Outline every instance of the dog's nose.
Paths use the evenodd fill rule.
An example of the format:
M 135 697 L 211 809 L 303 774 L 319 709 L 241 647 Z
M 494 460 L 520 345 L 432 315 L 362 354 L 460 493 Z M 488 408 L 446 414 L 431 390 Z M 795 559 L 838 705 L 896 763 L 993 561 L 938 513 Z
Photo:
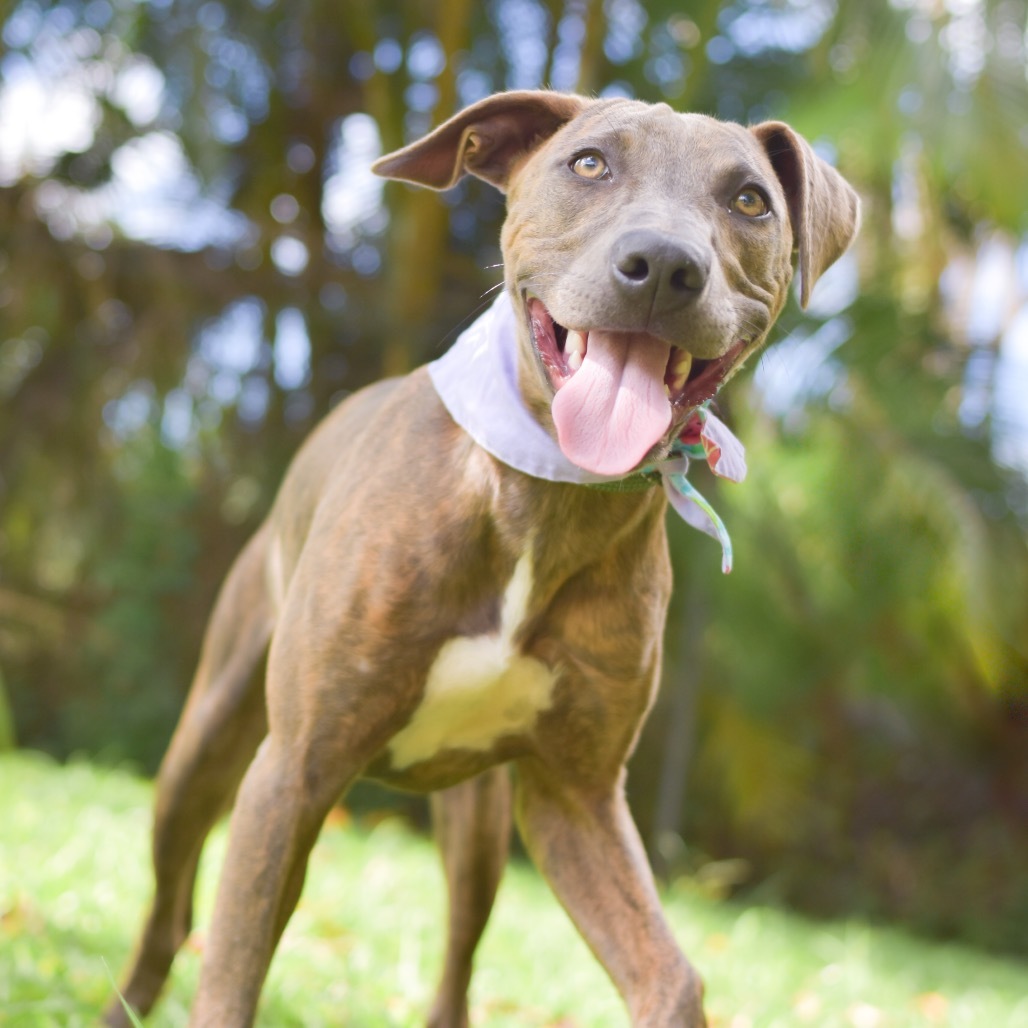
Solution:
M 710 270 L 710 256 L 701 248 L 649 229 L 638 229 L 624 233 L 614 244 L 611 260 L 612 278 L 620 292 L 636 301 L 646 301 L 654 312 L 672 310 L 694 300 L 704 289 Z

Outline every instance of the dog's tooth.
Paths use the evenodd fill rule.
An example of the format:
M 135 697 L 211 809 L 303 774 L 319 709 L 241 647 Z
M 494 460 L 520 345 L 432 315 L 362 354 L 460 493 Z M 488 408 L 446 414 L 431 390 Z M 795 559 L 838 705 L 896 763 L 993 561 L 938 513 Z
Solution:
M 672 394 L 671 387 L 665 383 L 665 390 L 666 396 L 670 399 Z
M 687 351 L 682 351 L 672 369 L 676 380 L 679 378 L 687 378 L 693 362 L 693 355 Z
M 677 392 L 684 388 L 688 375 L 687 374 L 677 375 L 673 377 L 669 387 L 672 391 Z
M 569 369 L 573 372 L 579 370 L 583 363 L 584 358 L 582 352 L 578 350 L 571 350 L 568 355 L 567 362 Z
M 565 351 L 569 356 L 569 364 L 571 355 L 578 354 L 580 358 L 585 356 L 586 349 L 586 337 L 581 331 L 570 330 L 567 335 L 565 346 Z

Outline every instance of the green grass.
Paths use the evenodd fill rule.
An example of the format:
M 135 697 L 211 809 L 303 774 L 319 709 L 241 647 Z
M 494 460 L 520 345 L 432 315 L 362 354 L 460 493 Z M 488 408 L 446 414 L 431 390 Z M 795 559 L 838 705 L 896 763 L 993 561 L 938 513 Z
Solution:
M 128 957 L 150 887 L 147 861 L 150 785 L 128 774 L 77 763 L 62 769 L 33 754 L 0 755 L 0 1025 L 34 1028 L 92 1025 L 113 993 L 105 961 L 117 977 Z M 677 935 L 707 980 L 708 1010 L 717 1028 L 888 1028 L 943 1025 L 961 1028 L 1028 1028 L 1028 968 L 957 946 L 933 944 L 856 922 L 816 924 L 774 910 L 717 903 L 683 883 L 664 898 Z M 433 848 L 394 819 L 368 829 L 329 824 L 314 852 L 303 899 L 276 956 L 264 995 L 260 1024 L 270 1027 L 340 1025 L 374 1028 L 423 1025 L 441 955 L 443 883 Z M 472 994 L 473 1020 L 476 1026 L 590 1028 L 627 1024 L 618 997 L 532 869 L 511 865 L 478 959 Z M 225 835 L 222 829 L 213 836 L 201 882 L 200 927 L 179 958 L 166 997 L 148 1024 L 171 1027 L 185 1024 Z

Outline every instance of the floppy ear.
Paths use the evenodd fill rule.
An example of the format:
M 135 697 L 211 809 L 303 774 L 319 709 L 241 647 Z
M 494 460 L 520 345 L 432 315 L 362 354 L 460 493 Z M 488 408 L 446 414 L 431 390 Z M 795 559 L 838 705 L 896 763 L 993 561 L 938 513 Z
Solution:
M 584 109 L 589 101 L 574 95 L 540 90 L 536 91 L 512 91 L 493 95 L 466 108 L 425 137 L 376 161 L 371 170 L 384 177 L 399 179 L 439 190 L 451 188 L 467 171 L 505 191 L 511 170 L 519 158 L 535 148 Z
M 786 195 L 795 246 L 798 251 L 798 267 L 800 276 L 801 306 L 806 307 L 815 282 L 846 250 L 855 236 L 860 223 L 860 203 L 856 193 L 837 171 L 816 155 L 808 143 L 783 122 L 765 122 L 750 128 L 767 153 Z

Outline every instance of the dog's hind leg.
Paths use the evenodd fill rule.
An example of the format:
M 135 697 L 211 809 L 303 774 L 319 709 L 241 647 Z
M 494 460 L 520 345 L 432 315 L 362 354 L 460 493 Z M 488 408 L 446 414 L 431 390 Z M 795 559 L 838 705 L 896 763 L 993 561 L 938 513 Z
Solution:
M 449 896 L 448 935 L 444 969 L 428 1024 L 430 1028 L 468 1028 L 467 992 L 471 976 L 473 954 L 488 919 L 507 857 L 512 819 L 511 787 L 508 767 L 501 766 L 454 787 L 432 794 L 431 801 L 434 826 L 442 857 Z
M 155 875 L 155 893 L 131 971 L 122 992 L 134 1009 L 144 1014 L 151 1009 L 169 973 L 173 958 L 191 930 L 194 885 L 202 846 L 212 826 L 228 805 L 266 730 L 263 682 L 272 617 L 264 581 L 266 532 L 258 532 L 240 556 L 222 588 L 208 628 L 192 689 L 157 778 L 152 857 Z M 129 1023 L 117 999 L 106 1012 L 107 1024 L 121 1028 Z

